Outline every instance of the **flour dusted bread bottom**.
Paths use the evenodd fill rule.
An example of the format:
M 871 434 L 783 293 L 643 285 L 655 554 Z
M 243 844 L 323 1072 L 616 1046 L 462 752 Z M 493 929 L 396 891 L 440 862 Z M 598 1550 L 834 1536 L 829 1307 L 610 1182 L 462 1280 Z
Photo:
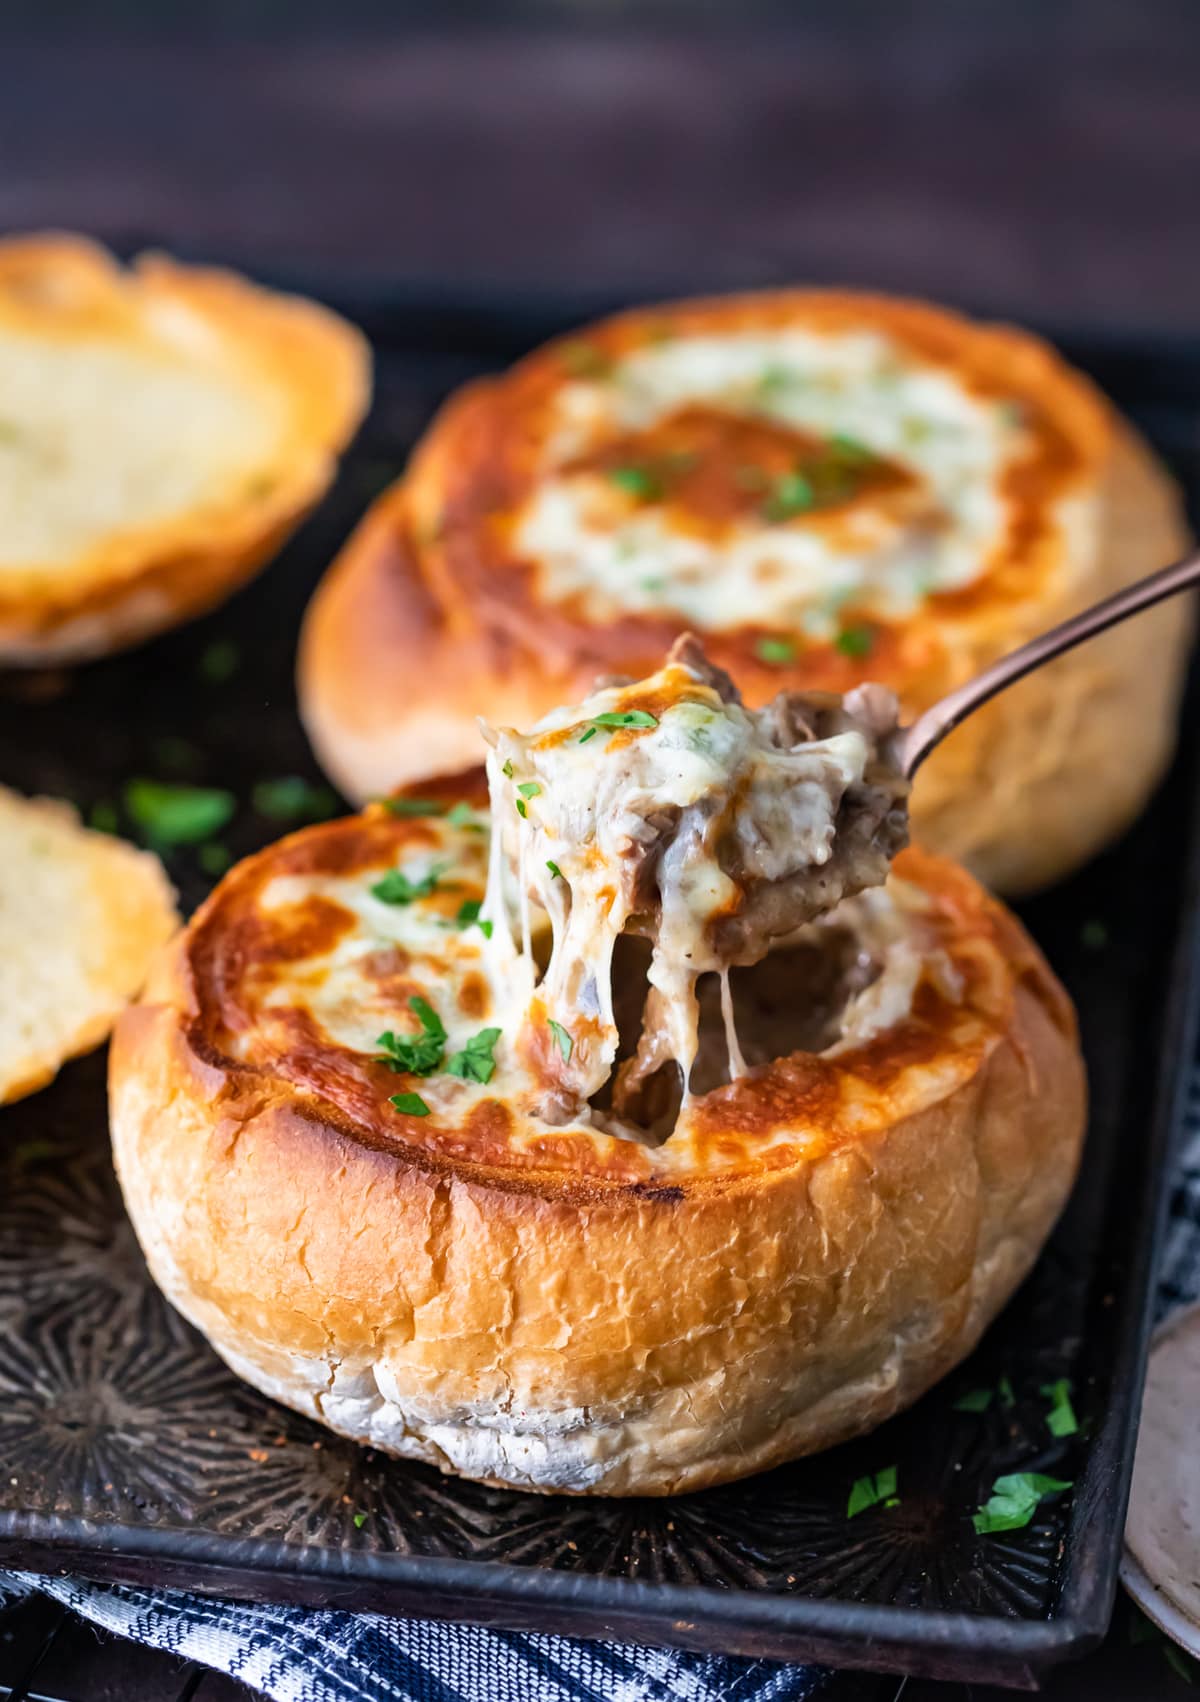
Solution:
M 531 1490 L 614 1495 L 672 1493 L 732 1479 L 865 1431 L 911 1401 L 966 1354 L 1033 1262 L 1070 1189 L 1081 1146 L 1085 1091 L 1072 1009 L 1019 924 L 957 867 L 915 850 L 900 855 L 887 906 L 893 931 L 920 963 L 906 1008 L 881 1029 L 851 1033 L 835 986 L 807 1041 L 772 1062 L 754 1063 L 754 1036 L 775 1044 L 783 1003 L 750 972 L 736 986 L 750 1074 L 696 1094 L 665 1144 L 649 1145 L 608 1133 L 602 1112 L 562 1127 L 541 1120 L 470 910 L 484 889 L 486 825 L 477 790 L 454 812 L 449 784 L 406 817 L 382 809 L 296 835 L 232 870 L 168 953 L 143 1001 L 119 1022 L 110 1061 L 113 1147 L 128 1208 L 157 1283 L 246 1381 L 347 1436 L 454 1473 Z M 494 1073 L 484 1082 L 453 1074 L 445 1062 L 419 1077 L 392 1072 L 381 1059 L 380 1032 L 405 1023 L 417 995 L 443 1025 L 446 1061 L 493 1026 Z M 857 923 L 851 914 L 801 959 L 768 958 L 794 996 L 816 985 L 820 955 L 841 943 L 854 961 Z M 430 889 L 403 905 L 382 903 L 372 890 L 391 869 Z

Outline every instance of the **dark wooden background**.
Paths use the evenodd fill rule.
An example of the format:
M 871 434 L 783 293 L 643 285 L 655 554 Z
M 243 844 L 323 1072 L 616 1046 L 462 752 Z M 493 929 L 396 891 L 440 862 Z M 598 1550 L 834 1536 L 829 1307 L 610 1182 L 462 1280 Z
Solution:
M 1200 7 L 1192 0 L 824 0 L 824 4 L 577 4 L 417 6 L 366 0 L 142 1 L 110 6 L 5 0 L 0 9 L 0 228 L 55 223 L 270 264 L 330 265 L 467 290 L 600 287 L 620 291 L 733 286 L 789 279 L 841 280 L 919 291 L 1034 320 L 1195 331 L 1200 265 Z
M 597 297 L 817 279 L 908 290 L 1041 324 L 1184 338 L 1200 337 L 1200 2 L 1193 0 L 827 0 L 818 5 L 741 0 L 412 5 L 399 0 L 132 0 L 103 6 L 63 0 L 0 0 L 0 230 L 64 225 L 131 246 L 152 243 L 278 275 L 379 278 L 420 293 Z M 53 1695 L 145 1702 L 181 1692 L 218 1702 L 236 1689 L 79 1631 L 59 1631 Z M 1130 1648 L 1123 1609 L 1106 1650 L 1051 1686 L 1060 1702 L 1129 1702 L 1188 1695 L 1155 1647 Z M 0 1624 L 0 1694 L 21 1649 L 56 1617 L 36 1605 Z M 965 1702 L 965 1688 L 911 1684 L 906 1702 Z M 898 1683 L 847 1682 L 847 1693 L 892 1702 Z

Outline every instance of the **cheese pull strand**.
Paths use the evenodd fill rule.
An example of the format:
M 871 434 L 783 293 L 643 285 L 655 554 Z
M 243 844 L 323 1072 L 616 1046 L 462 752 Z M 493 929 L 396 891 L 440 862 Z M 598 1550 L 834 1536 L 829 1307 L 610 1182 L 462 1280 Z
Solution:
M 640 1040 L 620 1072 L 619 1099 L 632 1104 L 637 1089 L 667 1064 L 676 1065 L 685 1102 L 698 1045 L 697 978 L 718 973 L 731 1080 L 746 1073 L 734 1023 L 727 969 L 760 961 L 776 939 L 788 936 L 849 895 L 885 880 L 891 856 L 906 842 L 906 783 L 885 756 L 896 725 L 896 700 L 881 688 L 867 686 L 844 700 L 825 694 L 783 694 L 761 711 L 746 710 L 729 678 L 708 663 L 694 640 L 684 638 L 658 673 L 638 683 L 603 687 L 578 707 L 552 712 L 528 734 L 485 727 L 494 839 L 484 916 L 493 923 L 492 963 L 520 1017 L 521 1046 L 558 1118 L 580 1115 L 612 1078 L 621 1043 L 612 988 L 613 954 L 622 933 L 645 936 L 651 947 Z M 551 943 L 544 974 L 535 962 L 535 909 L 549 920 Z

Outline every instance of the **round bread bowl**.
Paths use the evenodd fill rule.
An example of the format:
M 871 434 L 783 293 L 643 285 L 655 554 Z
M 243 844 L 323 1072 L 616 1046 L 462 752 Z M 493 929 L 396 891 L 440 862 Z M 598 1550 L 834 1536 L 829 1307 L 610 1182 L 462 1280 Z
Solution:
M 589 690 L 597 674 L 643 675 L 685 627 L 737 678 L 751 706 L 796 687 L 846 690 L 866 676 L 894 688 L 909 718 L 1002 653 L 1182 552 L 1187 536 L 1175 487 L 1145 445 L 1090 383 L 1035 337 L 917 303 L 845 292 L 788 291 L 635 310 L 544 347 L 498 378 L 470 385 L 449 400 L 419 445 L 404 479 L 378 499 L 319 588 L 305 623 L 298 666 L 301 709 L 319 759 L 346 794 L 359 800 L 475 760 L 475 715 L 520 727 Z M 1190 604 L 1176 599 L 1075 651 L 981 709 L 930 758 L 913 806 L 917 836 L 1006 893 L 1030 891 L 1063 875 L 1130 824 L 1168 763 L 1191 624 Z M 782 356 L 803 373 L 815 347 L 835 350 L 827 424 L 850 419 L 856 435 L 814 436 L 802 386 L 792 402 L 762 395 Z M 666 367 L 696 349 L 736 352 L 736 384 Z M 757 386 L 745 378 L 748 360 L 761 364 Z
M 465 1476 L 528 1490 L 615 1495 L 673 1493 L 736 1478 L 861 1433 L 911 1402 L 964 1356 L 1031 1266 L 1070 1190 L 1082 1142 L 1085 1085 L 1068 997 L 1018 923 L 959 868 L 914 849 L 897 860 L 898 887 L 928 962 L 907 1016 L 857 1046 L 792 1054 L 694 1098 L 667 1142 L 654 1148 L 586 1126 L 552 1127 L 537 1118 L 511 1033 L 501 1033 L 490 1081 L 393 1075 L 379 1058 L 379 1031 L 403 1024 L 413 994 L 429 999 L 449 1031 L 448 1052 L 497 1014 L 467 907 L 482 894 L 487 837 L 483 813 L 396 816 L 378 804 L 359 817 L 301 831 L 233 869 L 169 950 L 142 1002 L 120 1018 L 110 1056 L 114 1156 L 129 1211 L 156 1282 L 240 1376 L 275 1398 L 364 1443 Z M 382 905 L 369 888 L 394 866 L 444 869 L 435 891 L 409 905 Z M 430 806 L 482 800 L 478 780 L 431 787 Z M 396 1090 L 420 1095 L 428 1116 L 392 1108 Z

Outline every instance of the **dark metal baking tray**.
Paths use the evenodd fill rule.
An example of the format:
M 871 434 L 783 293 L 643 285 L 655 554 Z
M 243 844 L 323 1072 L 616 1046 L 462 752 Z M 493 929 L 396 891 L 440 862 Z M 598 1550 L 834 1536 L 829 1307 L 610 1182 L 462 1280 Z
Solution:
M 273 1600 L 290 1600 L 1029 1686 L 1051 1667 L 1098 1642 L 1111 1610 L 1145 1352 L 1154 1254 L 1165 1205 L 1167 1152 L 1180 1105 L 1194 1014 L 1200 749 L 1191 712 L 1171 782 L 1125 841 L 1063 887 L 1025 907 L 1025 916 L 1079 1004 L 1094 1102 L 1083 1172 L 1069 1208 L 1038 1268 L 965 1368 L 871 1437 L 743 1483 L 669 1501 L 591 1502 L 490 1490 L 354 1448 L 241 1386 L 152 1288 L 122 1209 L 108 1158 L 101 1055 L 69 1065 L 53 1087 L 0 1115 L 0 1563 Z M 69 673 L 0 677 L 0 776 L 20 788 L 71 797 L 85 809 L 117 799 L 127 777 L 144 774 L 232 786 L 243 803 L 227 842 L 240 855 L 278 832 L 250 803 L 254 781 L 292 773 L 318 778 L 295 714 L 291 669 L 300 613 L 320 574 L 370 498 L 396 473 L 439 399 L 459 381 L 507 361 L 570 317 L 577 304 L 453 305 L 326 291 L 369 331 L 377 351 L 377 402 L 331 497 L 262 579 L 214 615 L 132 654 Z M 1200 351 L 1067 339 L 1067 349 L 1144 425 L 1195 495 L 1200 493 Z M 1076 1485 L 1019 1533 L 977 1538 L 969 1516 L 1001 1471 L 1048 1467 Z M 846 1520 L 847 1493 L 855 1477 L 896 1464 L 901 1504 Z M 1048 1437 L 1041 1384 L 1070 1376 L 1083 1430 L 1064 1443 Z M 953 1410 L 957 1395 L 1009 1378 L 1016 1400 L 977 1417 Z M 216 639 L 236 644 L 241 666 L 221 685 L 204 679 L 203 659 Z M 171 868 L 189 908 L 209 885 L 188 851 Z

